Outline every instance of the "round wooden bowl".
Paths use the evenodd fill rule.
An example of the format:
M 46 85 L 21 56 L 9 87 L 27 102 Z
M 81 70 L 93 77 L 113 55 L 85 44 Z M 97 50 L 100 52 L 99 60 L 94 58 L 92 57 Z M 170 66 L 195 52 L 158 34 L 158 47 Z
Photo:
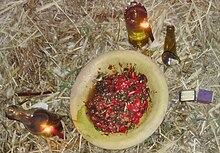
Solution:
M 168 104 L 168 89 L 166 81 L 163 74 L 157 65 L 148 57 L 142 54 L 135 51 L 111 51 L 113 52 L 106 53 L 94 59 L 90 62 L 82 69 L 75 82 L 73 86 L 71 91 L 70 104 L 70 110 L 72 119 L 75 126 L 85 139 L 91 143 L 99 147 L 107 149 L 124 149 L 138 144 L 142 142 L 147 138 L 152 135 L 162 122 L 166 112 Z M 123 65 L 129 64 L 136 65 L 136 71 L 146 75 L 148 79 L 148 85 L 150 92 L 151 101 L 149 105 L 148 109 L 141 119 L 139 125 L 135 128 L 130 130 L 126 133 L 118 133 L 106 135 L 96 129 L 86 114 L 86 110 L 85 103 L 87 100 L 92 87 L 94 87 L 94 81 L 100 71 L 106 73 L 113 73 L 108 69 L 109 65 L 114 65 L 118 70 L 122 68 L 118 64 Z

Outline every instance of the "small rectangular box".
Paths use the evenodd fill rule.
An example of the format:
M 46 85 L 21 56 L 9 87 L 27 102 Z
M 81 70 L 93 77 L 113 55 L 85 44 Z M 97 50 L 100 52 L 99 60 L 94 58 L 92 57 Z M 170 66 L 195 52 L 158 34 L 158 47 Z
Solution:
M 211 91 L 203 89 L 199 89 L 197 98 L 197 102 L 207 104 L 211 103 L 213 99 L 213 91 Z
M 196 99 L 196 91 L 194 90 L 182 90 L 181 92 L 180 90 L 179 97 L 179 101 L 182 102 L 194 102 Z

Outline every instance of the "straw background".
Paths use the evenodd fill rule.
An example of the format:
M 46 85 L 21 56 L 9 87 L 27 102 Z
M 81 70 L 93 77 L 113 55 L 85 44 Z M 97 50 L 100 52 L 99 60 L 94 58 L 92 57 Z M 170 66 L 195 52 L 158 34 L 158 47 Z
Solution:
M 165 35 L 166 25 L 171 24 L 176 26 L 177 52 L 181 60 L 181 64 L 167 68 L 164 72 L 168 82 L 170 97 L 170 104 L 163 123 L 153 135 L 145 141 L 137 146 L 119 151 L 110 151 L 99 148 L 87 142 L 82 137 L 73 126 L 69 112 L 69 102 L 70 90 L 77 75 L 87 62 L 103 53 L 115 50 L 137 50 L 128 43 L 126 30 L 123 15 L 124 10 L 129 1 L 125 0 L 116 1 L 112 0 L 0 0 L 0 124 L 0 152 L 5 153 L 73 153 L 77 152 L 88 153 L 143 153 L 147 152 L 172 153 L 220 153 L 220 46 L 220 0 L 141 0 L 147 9 L 150 23 L 156 40 L 147 46 L 152 52 L 143 52 L 150 55 L 164 71 L 161 57 Z M 39 102 L 43 102 L 48 104 L 50 110 L 63 116 L 64 140 L 54 137 L 48 138 L 34 135 L 30 133 L 19 122 L 8 120 L 5 116 L 5 108 L 12 104 L 20 104 L 27 109 Z M 193 103 L 178 103 L 178 92 L 183 89 L 196 89 L 202 88 L 214 91 L 214 98 L 212 103 L 208 105 Z M 18 93 L 27 92 L 44 92 L 49 90 L 53 93 L 36 96 L 17 96 Z

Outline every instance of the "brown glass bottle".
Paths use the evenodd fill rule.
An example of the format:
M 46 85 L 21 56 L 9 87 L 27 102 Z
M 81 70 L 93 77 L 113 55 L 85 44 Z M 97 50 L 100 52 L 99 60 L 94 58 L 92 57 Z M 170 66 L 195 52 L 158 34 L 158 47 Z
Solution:
M 135 47 L 141 48 L 149 42 L 149 38 L 152 40 L 150 41 L 154 41 L 154 39 L 152 31 L 147 18 L 147 11 L 145 7 L 140 3 L 135 2 L 131 2 L 127 7 L 124 14 L 125 21 L 128 34 L 128 39 L 130 44 L 131 44 Z
M 6 108 L 6 117 L 7 117 L 12 120 L 16 120 L 24 124 L 24 125 L 28 130 L 34 134 L 37 134 L 47 136 L 52 136 L 56 135 L 61 138 L 63 138 L 63 134 L 61 132 L 63 129 L 61 122 L 61 119 L 59 115 L 52 113 L 44 109 L 40 108 L 32 108 L 28 110 L 24 110 L 21 106 L 16 105 L 12 105 Z
M 166 31 L 166 33 L 164 45 L 164 51 L 162 55 L 162 60 L 164 64 L 168 66 L 180 63 L 180 60 L 178 56 L 177 57 L 176 46 L 175 31 L 175 27 L 172 25 L 168 25 Z

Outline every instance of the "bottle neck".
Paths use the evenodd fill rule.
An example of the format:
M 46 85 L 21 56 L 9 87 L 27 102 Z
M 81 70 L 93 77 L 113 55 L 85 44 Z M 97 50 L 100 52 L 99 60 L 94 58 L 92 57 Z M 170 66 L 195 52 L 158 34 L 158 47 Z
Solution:
M 24 110 L 22 107 L 14 106 L 9 106 L 6 111 L 6 115 L 8 118 L 12 120 L 16 120 L 21 122 L 25 124 L 29 124 L 30 122 L 30 118 L 31 118 L 33 113 L 28 110 Z
M 19 114 L 15 116 L 15 118 L 16 120 L 21 122 L 25 124 L 30 124 L 30 118 L 32 117 L 32 113 L 31 115 L 28 111 L 23 110 L 21 113 L 21 111 L 17 112 Z
M 172 32 L 167 32 L 167 34 L 165 38 L 164 48 L 164 52 L 165 51 L 173 52 L 175 55 L 176 51 L 176 43 L 175 36 L 174 32 L 170 31 Z

